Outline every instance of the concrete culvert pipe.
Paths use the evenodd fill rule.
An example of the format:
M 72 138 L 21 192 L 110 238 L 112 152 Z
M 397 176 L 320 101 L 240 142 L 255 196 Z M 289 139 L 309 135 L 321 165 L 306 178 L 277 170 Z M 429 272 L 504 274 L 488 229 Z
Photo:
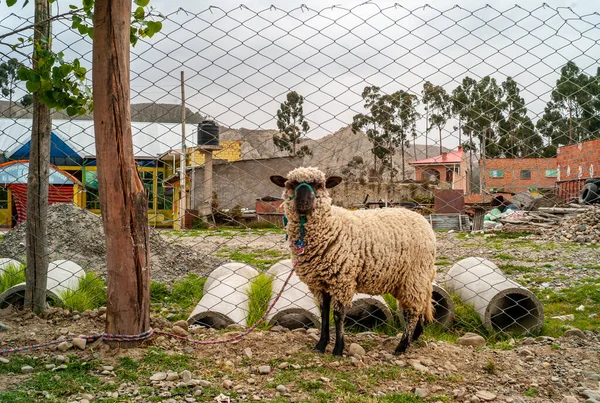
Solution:
M 356 328 L 360 331 L 369 331 L 391 320 L 393 316 L 390 309 L 383 298 L 384 297 L 358 293 L 354 296 L 352 306 L 346 310 L 345 326 L 349 328 Z
M 278 301 L 274 306 L 267 319 L 270 325 L 279 325 L 291 329 L 301 328 L 320 327 L 320 312 L 315 301 L 314 297 L 306 285 L 298 277 L 295 272 L 290 279 L 286 288 Z M 277 294 L 281 289 L 293 266 L 291 259 L 287 259 L 276 263 L 266 272 L 274 277 L 272 286 L 273 294 L 268 306 L 271 305 Z
M 187 319 L 189 324 L 195 324 L 220 329 L 232 324 L 246 325 L 246 320 L 249 310 L 249 301 L 248 292 L 251 282 L 259 273 L 254 267 L 242 263 L 232 262 L 221 265 L 211 272 L 205 283 L 203 296 Z
M 69 260 L 57 260 L 48 264 L 47 287 L 47 294 L 46 301 L 51 304 L 58 305 L 62 302 L 61 294 L 68 290 L 75 290 L 78 286 L 79 279 L 85 276 L 85 272 L 81 266 Z M 0 296 L 0 309 L 9 305 L 20 307 L 24 305 L 26 283 L 22 282 L 4 291 Z
M 544 316 L 543 308 L 538 298 L 529 290 L 517 283 L 505 277 L 501 270 L 492 262 L 484 258 L 470 257 L 457 262 L 450 270 L 447 275 L 447 285 L 448 289 L 458 294 L 463 301 L 473 307 L 479 315 L 485 327 L 490 331 L 499 331 L 518 334 L 529 333 L 539 330 L 543 326 Z
M 449 293 L 436 282 L 433 282 L 432 298 L 432 302 L 434 309 L 434 318 L 435 322 L 447 329 L 451 327 L 454 321 L 455 316 L 454 307 L 454 303 Z M 405 323 L 403 311 L 400 307 L 398 314 L 400 322 L 404 325 Z

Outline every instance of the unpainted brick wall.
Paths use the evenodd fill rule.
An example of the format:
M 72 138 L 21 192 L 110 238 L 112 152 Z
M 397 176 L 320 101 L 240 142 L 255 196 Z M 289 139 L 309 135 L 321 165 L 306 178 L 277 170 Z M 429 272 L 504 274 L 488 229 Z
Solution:
M 531 188 L 547 188 L 554 187 L 557 177 L 546 177 L 546 170 L 557 169 L 557 158 L 526 158 L 518 159 L 498 158 L 496 159 L 487 159 L 485 163 L 486 168 L 486 172 L 481 174 L 486 174 L 486 189 L 503 189 L 507 191 L 516 193 Z M 501 178 L 492 178 L 490 174 L 491 170 L 503 170 L 505 175 Z M 531 174 L 530 179 L 521 179 L 521 170 L 530 170 Z

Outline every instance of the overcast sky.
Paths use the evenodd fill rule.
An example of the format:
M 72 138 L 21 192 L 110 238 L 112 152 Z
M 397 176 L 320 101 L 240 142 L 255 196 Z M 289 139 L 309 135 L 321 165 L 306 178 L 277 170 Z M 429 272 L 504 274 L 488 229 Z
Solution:
M 403 89 L 420 94 L 424 82 L 428 80 L 452 91 L 466 75 L 476 78 L 491 75 L 501 82 L 509 75 L 518 81 L 534 122 L 541 114 L 561 68 L 568 60 L 573 60 L 588 73 L 595 74 L 600 56 L 600 19 L 596 1 L 552 0 L 544 8 L 541 1 L 521 0 L 517 6 L 496 0 L 459 1 L 457 7 L 444 0 L 404 1 L 396 7 L 393 1 L 378 1 L 371 3 L 337 0 L 273 1 L 253 0 L 244 2 L 225 0 L 215 2 L 152 0 L 150 4 L 167 16 L 162 32 L 132 48 L 132 101 L 180 103 L 179 72 L 185 71 L 187 104 L 193 110 L 199 110 L 227 126 L 253 128 L 275 128 L 273 117 L 288 91 L 295 90 L 305 96 L 305 114 L 311 126 L 310 137 L 319 138 L 351 122 L 354 114 L 364 112 L 360 95 L 365 85 L 379 85 L 385 93 Z M 91 45 L 66 29 L 65 25 L 55 24 L 55 49 L 66 48 L 67 58 L 79 53 L 88 62 L 91 57 Z M 0 32 L 24 24 L 23 19 L 32 13 L 30 4 L 25 10 L 15 9 L 18 14 L 2 19 Z M 447 125 L 448 147 L 457 144 L 452 122 Z M 73 1 L 58 0 L 58 7 L 63 13 Z M 9 14 L 4 1 L 0 6 L 0 16 Z M 424 118 L 419 124 L 419 131 L 424 132 Z

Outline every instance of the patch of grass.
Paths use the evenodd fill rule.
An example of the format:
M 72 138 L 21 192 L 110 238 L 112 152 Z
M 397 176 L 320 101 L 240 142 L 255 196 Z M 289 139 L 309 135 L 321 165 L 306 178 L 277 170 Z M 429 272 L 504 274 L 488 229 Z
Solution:
M 139 379 L 139 375 L 138 371 L 140 366 L 139 362 L 136 361 L 128 357 L 121 357 L 119 360 L 119 366 L 115 368 L 115 373 L 119 379 L 125 382 L 134 382 Z
M 160 303 L 165 301 L 169 297 L 170 293 L 169 289 L 165 284 L 153 281 L 150 281 L 150 299 L 151 303 Z
M 413 394 L 397 393 L 393 393 L 382 397 L 380 401 L 382 403 L 424 403 L 425 400 Z
M 255 277 L 251 283 L 248 291 L 249 303 L 249 310 L 247 320 L 247 325 L 250 326 L 254 325 L 259 320 L 260 320 L 267 310 L 270 299 L 272 295 L 272 289 L 273 277 L 264 273 L 262 273 Z M 264 326 L 265 324 L 260 325 Z
M 435 263 L 436 266 L 446 266 L 451 265 L 453 264 L 449 261 L 445 260 L 440 260 Z
M 217 256 L 226 258 L 236 262 L 248 264 L 261 270 L 266 270 L 275 263 L 289 256 L 288 254 L 274 250 L 258 249 L 250 252 L 241 252 L 240 249 L 232 250 L 225 248 L 220 250 Z
M 106 282 L 100 277 L 93 272 L 89 271 L 82 277 L 78 279 L 78 284 L 76 288 L 62 291 L 59 295 L 62 299 L 63 307 L 71 311 L 76 311 L 83 312 L 87 310 L 92 310 L 102 306 L 106 305 Z
M 516 258 L 512 255 L 511 255 L 503 253 L 499 253 L 494 256 L 494 258 L 504 260 L 513 260 Z
M 538 390 L 535 388 L 531 388 L 524 392 L 524 396 L 530 397 L 534 397 L 538 394 Z
M 191 371 L 193 368 L 194 361 L 192 356 L 185 354 L 169 354 L 162 350 L 157 348 L 149 348 L 148 351 L 140 362 L 141 366 L 142 367 L 137 369 L 145 369 L 149 373 L 157 368 L 167 368 L 178 373 L 186 369 Z
M 12 264 L 8 264 L 0 273 L 0 293 L 20 283 L 25 282 L 26 279 L 25 274 L 25 264 L 16 265 Z
M 503 264 L 498 266 L 501 269 L 504 274 L 509 275 L 520 273 L 528 273 L 535 272 L 536 268 L 532 266 L 515 265 L 507 264 Z
M 204 285 L 206 281 L 206 277 L 201 277 L 195 274 L 188 274 L 186 278 L 173 284 L 171 293 L 168 299 L 169 301 L 178 305 L 184 309 L 195 306 L 202 297 L 204 292 Z

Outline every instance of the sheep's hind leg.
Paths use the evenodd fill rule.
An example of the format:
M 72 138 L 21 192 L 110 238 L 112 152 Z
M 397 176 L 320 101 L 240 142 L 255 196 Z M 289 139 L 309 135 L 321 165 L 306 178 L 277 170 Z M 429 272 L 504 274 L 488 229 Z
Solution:
M 325 292 L 321 294 L 321 301 L 320 305 L 321 315 L 321 328 L 320 339 L 312 351 L 323 353 L 325 352 L 326 347 L 329 343 L 330 336 L 329 329 L 330 323 L 329 325 L 330 311 L 331 295 Z
M 334 347 L 333 351 L 333 355 L 342 356 L 343 351 L 345 346 L 344 339 L 344 327 L 345 309 L 340 309 L 338 310 L 334 308 L 334 317 L 336 334 L 336 338 Z
M 417 341 L 423 332 L 424 328 L 424 323 L 425 319 L 421 314 L 418 321 L 411 339 L 412 342 Z M 404 315 L 405 323 L 408 323 L 408 319 L 405 313 Z
M 417 327 L 419 326 L 420 320 L 419 316 L 412 313 L 406 312 L 405 315 L 406 320 L 405 325 L 405 329 L 402 338 L 395 351 L 394 354 L 395 355 L 403 354 L 408 348 L 416 333 Z M 417 337 L 421 334 L 419 333 Z M 422 326 L 421 331 L 422 333 Z

